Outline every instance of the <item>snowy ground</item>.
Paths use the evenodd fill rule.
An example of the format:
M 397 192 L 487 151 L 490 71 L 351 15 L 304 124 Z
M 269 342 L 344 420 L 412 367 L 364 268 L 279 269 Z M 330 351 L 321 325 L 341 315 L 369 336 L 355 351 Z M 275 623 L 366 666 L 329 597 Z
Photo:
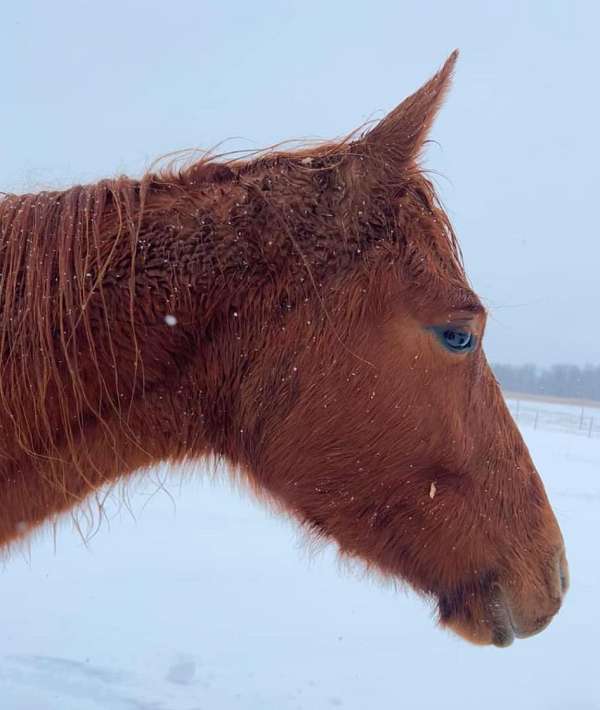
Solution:
M 523 431 L 546 484 L 565 536 L 572 574 L 572 588 L 558 617 L 545 633 L 504 650 L 473 647 L 433 626 L 430 610 L 412 595 L 388 589 L 341 568 L 330 549 L 312 556 L 292 524 L 278 518 L 227 486 L 197 479 L 179 485 L 174 477 L 169 484 L 170 497 L 149 482 L 130 500 L 136 519 L 123 509 L 85 546 L 68 525 L 58 533 L 55 545 L 49 532 L 33 542 L 28 554 L 14 554 L 1 571 L 0 640 L 0 709 L 5 710 L 205 710 L 379 710 L 389 708 L 463 710 L 591 710 L 600 708 L 600 680 L 597 645 L 600 634 L 600 557 L 598 528 L 600 504 L 600 439 L 534 428 L 524 421 Z

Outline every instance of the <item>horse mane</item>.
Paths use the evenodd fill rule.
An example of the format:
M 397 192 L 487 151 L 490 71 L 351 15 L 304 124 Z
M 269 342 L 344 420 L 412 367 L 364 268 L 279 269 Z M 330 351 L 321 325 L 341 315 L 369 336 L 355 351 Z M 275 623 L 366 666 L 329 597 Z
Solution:
M 356 147 L 355 132 L 338 141 L 303 146 L 295 150 L 281 150 L 281 145 L 251 155 L 208 155 L 181 168 L 174 163 L 159 171 L 146 173 L 139 179 L 119 177 L 63 190 L 21 195 L 5 194 L 0 200 L 0 317 L 5 325 L 0 334 L 0 404 L 9 417 L 2 434 L 34 467 L 56 469 L 55 483 L 60 483 L 60 466 L 68 461 L 83 473 L 95 466 L 78 440 L 91 416 L 104 430 L 109 441 L 124 435 L 134 446 L 142 446 L 127 424 L 129 406 L 144 387 L 144 374 L 134 321 L 136 257 L 140 248 L 140 231 L 144 223 L 175 205 L 188 192 L 238 183 L 275 169 L 292 169 L 311 182 L 319 172 L 345 172 L 344 160 Z M 90 303 L 106 304 L 108 274 L 117 267 L 126 275 L 129 292 L 128 314 L 134 347 L 134 382 L 125 401 L 120 397 L 122 378 L 107 308 L 101 308 L 106 348 L 101 357 L 95 344 L 97 324 L 90 319 Z M 433 186 L 416 164 L 405 169 L 402 188 L 421 212 L 425 211 L 442 224 L 444 259 L 463 264 L 453 229 L 441 208 Z M 388 165 L 374 159 L 369 167 L 371 182 L 384 179 Z M 439 250 L 441 245 L 432 238 L 430 248 Z M 95 382 L 94 396 L 90 396 L 90 380 Z M 2 456 L 7 459 L 9 447 L 4 445 Z M 107 413 L 113 414 L 113 425 L 108 424 Z M 115 433 L 115 419 L 121 434 Z

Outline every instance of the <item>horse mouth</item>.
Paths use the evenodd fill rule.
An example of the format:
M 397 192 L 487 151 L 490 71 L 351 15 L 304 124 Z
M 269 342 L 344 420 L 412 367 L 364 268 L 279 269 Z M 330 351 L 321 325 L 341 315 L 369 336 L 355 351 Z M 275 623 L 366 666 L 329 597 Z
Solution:
M 540 633 L 549 625 L 561 604 L 559 599 L 549 612 L 532 618 L 528 621 L 522 623 L 515 619 L 516 615 L 500 584 L 494 584 L 477 600 L 468 606 L 450 605 L 447 598 L 439 600 L 440 623 L 452 630 L 465 639 L 478 645 L 493 645 L 500 648 L 508 647 L 514 642 L 515 638 L 524 639 Z
M 513 619 L 512 614 L 501 589 L 499 587 L 493 591 L 487 604 L 487 608 L 489 616 L 489 623 L 492 634 L 491 643 L 497 647 L 507 647 L 511 645 L 518 634 Z

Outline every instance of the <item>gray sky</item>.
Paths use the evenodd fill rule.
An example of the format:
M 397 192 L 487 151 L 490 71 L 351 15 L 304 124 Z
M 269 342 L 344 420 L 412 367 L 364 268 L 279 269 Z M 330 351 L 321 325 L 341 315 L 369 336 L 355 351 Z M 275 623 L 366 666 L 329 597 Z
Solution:
M 121 173 L 138 174 L 156 158 L 173 150 L 211 146 L 233 136 L 227 148 L 257 148 L 288 138 L 340 136 L 368 119 L 381 117 L 429 77 L 455 46 L 462 50 L 453 90 L 433 130 L 425 166 L 442 174 L 436 181 L 461 241 L 471 281 L 491 310 L 486 349 L 491 360 L 517 363 L 600 362 L 598 319 L 600 252 L 597 221 L 597 185 L 600 169 L 599 130 L 600 122 L 598 35 L 600 3 L 548 0 L 538 2 L 392 1 L 349 2 L 201 2 L 197 0 L 19 1 L 0 8 L 0 64 L 3 68 L 0 113 L 0 190 L 21 191 L 63 186 Z

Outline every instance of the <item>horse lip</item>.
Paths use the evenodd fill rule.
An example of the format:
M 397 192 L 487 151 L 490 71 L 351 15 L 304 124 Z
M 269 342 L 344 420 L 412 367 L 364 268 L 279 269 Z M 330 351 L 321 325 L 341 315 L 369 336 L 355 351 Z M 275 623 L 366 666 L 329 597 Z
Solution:
M 540 633 L 547 627 L 560 607 L 560 600 L 557 600 L 556 609 L 551 610 L 548 614 L 532 619 L 524 625 L 516 620 L 513 608 L 503 587 L 499 582 L 494 582 L 483 593 L 481 600 L 483 604 L 483 618 L 477 623 L 473 617 L 467 622 L 468 616 L 454 610 L 445 597 L 440 597 L 439 603 L 441 621 L 462 636 L 476 643 L 488 643 L 501 648 L 510 646 L 514 642 L 515 638 L 524 639 Z M 482 627 L 488 628 L 484 637 L 481 633 Z
M 508 602 L 501 586 L 496 584 L 491 598 L 488 604 L 488 609 L 491 618 L 492 638 L 492 643 L 499 647 L 505 647 L 511 645 L 515 638 L 520 639 L 525 639 L 537 634 L 546 629 L 554 617 L 555 613 L 552 613 L 540 618 L 533 629 L 528 631 L 523 631 L 515 621 L 512 611 L 511 606 Z
M 499 585 L 495 585 L 493 593 L 487 605 L 492 633 L 492 644 L 501 648 L 510 646 L 516 637 L 521 637 L 515 626 L 514 620 L 509 605 L 506 600 L 504 593 Z

